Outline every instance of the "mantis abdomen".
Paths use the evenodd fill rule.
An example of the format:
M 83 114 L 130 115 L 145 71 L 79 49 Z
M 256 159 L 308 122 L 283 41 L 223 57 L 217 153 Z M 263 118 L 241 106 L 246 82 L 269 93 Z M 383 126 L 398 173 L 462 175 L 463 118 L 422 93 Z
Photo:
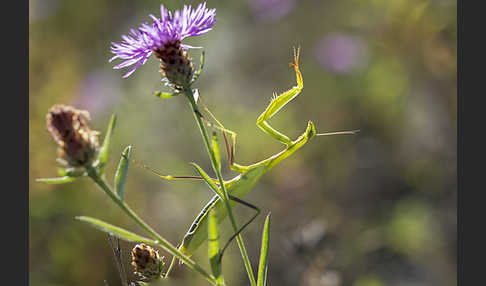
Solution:
M 214 208 L 216 211 L 216 217 L 218 224 L 222 222 L 227 215 L 227 210 L 219 197 L 215 195 L 205 206 L 196 218 L 186 234 L 180 247 L 179 250 L 188 256 L 191 256 L 199 247 L 203 243 L 207 240 L 208 212 Z M 227 190 L 231 195 L 242 199 L 256 183 L 259 179 L 267 170 L 267 166 L 260 166 L 250 170 L 247 172 L 236 177 L 230 181 L 224 183 Z M 233 208 L 235 206 L 236 202 L 232 201 L 230 203 Z

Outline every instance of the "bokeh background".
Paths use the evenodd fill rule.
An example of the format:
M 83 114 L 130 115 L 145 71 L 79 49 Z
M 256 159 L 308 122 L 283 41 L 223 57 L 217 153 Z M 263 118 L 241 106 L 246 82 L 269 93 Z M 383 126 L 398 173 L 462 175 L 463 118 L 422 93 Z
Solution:
M 295 85 L 295 74 L 288 65 L 292 58 L 292 46 L 301 46 L 301 64 L 304 80 L 304 92 L 270 121 L 273 126 L 294 138 L 302 133 L 309 119 L 316 124 L 318 132 L 360 129 L 358 136 L 317 137 L 265 176 L 245 199 L 272 213 L 269 277 L 269 285 L 362 286 L 395 286 L 456 285 L 457 184 L 456 169 L 457 97 L 457 51 L 456 0 L 269 0 L 220 1 L 208 0 L 208 7 L 217 9 L 217 23 L 211 32 L 201 37 L 187 40 L 187 44 L 203 46 L 206 53 L 206 67 L 197 85 L 206 103 L 225 126 L 238 133 L 237 161 L 244 164 L 258 161 L 281 150 L 283 146 L 259 130 L 255 124 L 257 116 L 264 110 L 274 91 L 281 92 Z M 121 36 L 159 12 L 160 1 L 29 0 L 29 172 L 29 277 L 31 285 L 48 286 L 71 285 L 121 285 L 106 235 L 74 219 L 78 215 L 93 216 L 143 234 L 87 177 L 65 185 L 48 185 L 35 182 L 36 178 L 57 176 L 56 145 L 45 129 L 45 115 L 50 106 L 57 103 L 69 104 L 91 112 L 91 127 L 104 135 L 111 113 L 118 116 L 107 173 L 110 183 L 122 151 L 127 144 L 134 147 L 133 157 L 165 174 L 194 175 L 194 170 L 187 163 L 193 161 L 210 171 L 206 152 L 187 102 L 182 98 L 160 99 L 151 95 L 154 90 L 167 91 L 160 80 L 157 61 L 154 57 L 127 79 L 121 79 L 124 71 L 112 70 L 110 42 L 120 42 Z M 126 187 L 126 201 L 171 242 L 178 243 L 203 205 L 212 195 L 201 182 L 167 182 L 131 164 Z M 223 270 L 229 285 L 249 285 L 235 243 L 229 249 L 224 259 Z M 264 214 L 243 233 L 255 270 L 257 265 Z M 204 280 L 182 267 L 177 267 L 172 279 L 159 285 L 209 285 Z M 184 3 L 197 5 L 199 1 L 163 1 L 168 9 L 180 9 Z M 236 212 L 239 222 L 246 220 L 252 212 L 238 206 Z M 128 253 L 133 244 L 122 242 L 126 267 L 130 273 Z M 201 248 L 194 258 L 206 265 L 206 248 Z M 223 227 L 223 238 L 231 235 L 227 222 Z M 190 52 L 197 65 L 200 51 L 194 50 Z M 236 174 L 225 168 L 224 175 L 228 179 Z

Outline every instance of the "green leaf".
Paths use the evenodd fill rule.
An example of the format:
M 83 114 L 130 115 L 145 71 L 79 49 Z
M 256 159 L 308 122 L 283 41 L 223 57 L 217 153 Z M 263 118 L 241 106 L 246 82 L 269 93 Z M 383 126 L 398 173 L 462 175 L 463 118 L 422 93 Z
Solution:
M 216 166 L 220 172 L 221 170 L 221 159 L 220 152 L 217 135 L 216 132 L 213 132 L 212 137 L 212 148 L 214 153 L 216 164 Z
M 79 177 L 87 175 L 86 171 L 84 169 L 76 168 L 58 168 L 58 176 L 62 177 L 66 176 L 73 177 Z
M 36 179 L 37 182 L 41 182 L 49 184 L 59 184 L 68 183 L 73 181 L 77 178 L 74 177 L 66 176 L 62 177 L 52 178 L 42 178 Z
M 98 157 L 98 167 L 100 171 L 101 175 L 103 172 L 105 166 L 108 159 L 109 151 L 109 146 L 112 134 L 115 126 L 116 120 L 116 116 L 117 115 L 113 114 L 110 121 L 104 140 L 102 147 L 100 149 Z
M 143 237 L 131 232 L 119 227 L 110 224 L 98 219 L 90 217 L 84 216 L 78 216 L 74 218 L 76 219 L 85 222 L 89 224 L 93 227 L 117 237 L 124 240 L 131 242 L 142 242 L 150 244 L 156 244 L 156 241 L 148 238 Z
M 124 197 L 124 187 L 128 171 L 129 160 L 131 151 L 131 146 L 127 146 L 123 152 L 116 172 L 115 175 L 115 188 L 116 192 L 121 199 L 122 201 Z
M 259 266 L 258 273 L 258 277 L 257 286 L 265 286 L 266 284 L 266 280 L 268 264 L 268 260 L 267 259 L 268 255 L 269 239 L 270 213 L 269 213 L 266 218 L 263 230 L 262 239 L 261 250 Z
M 205 51 L 203 50 L 201 54 L 200 61 L 200 65 L 199 69 L 195 72 L 192 82 L 194 82 L 198 79 L 201 74 L 202 73 L 205 61 Z
M 167 99 L 173 97 L 180 95 L 178 94 L 180 93 L 169 93 L 157 91 L 155 91 L 154 94 L 154 96 L 161 98 Z
M 191 165 L 195 167 L 198 172 L 208 185 L 215 193 L 215 194 L 223 200 L 223 195 L 221 194 L 219 189 L 215 182 L 211 179 L 203 169 L 196 164 L 197 163 L 192 162 Z
M 68 173 L 67 169 L 63 168 L 58 168 L 58 176 L 67 176 L 67 172 Z
M 210 261 L 211 268 L 218 285 L 224 285 L 224 280 L 222 274 L 222 266 L 220 256 L 219 236 L 219 232 L 218 225 L 216 217 L 216 212 L 214 209 L 209 212 L 208 236 L 208 254 Z

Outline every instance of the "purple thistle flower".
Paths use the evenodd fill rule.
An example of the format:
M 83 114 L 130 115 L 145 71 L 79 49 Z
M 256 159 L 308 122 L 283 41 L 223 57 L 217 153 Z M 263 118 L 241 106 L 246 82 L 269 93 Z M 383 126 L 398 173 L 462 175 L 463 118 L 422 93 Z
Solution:
M 362 39 L 360 37 L 346 34 L 336 34 L 327 36 L 320 41 L 316 47 L 315 53 L 318 61 L 322 67 L 331 71 L 337 74 L 350 74 L 364 68 L 367 62 L 368 58 L 367 43 Z
M 125 78 L 131 75 L 139 66 L 144 64 L 153 53 L 163 61 L 167 59 L 163 57 L 163 52 L 170 46 L 185 50 L 198 47 L 193 47 L 180 43 L 183 39 L 193 36 L 199 36 L 206 33 L 211 30 L 215 22 L 215 9 L 206 9 L 206 3 L 201 3 L 195 10 L 190 6 L 184 5 L 182 11 L 177 10 L 173 14 L 162 5 L 160 7 L 161 18 L 150 15 L 153 21 L 152 24 L 143 23 L 137 30 L 131 28 L 130 35 L 122 35 L 123 43 L 112 43 L 111 52 L 116 55 L 109 60 L 109 63 L 118 58 L 124 61 L 112 68 L 119 69 L 134 65 L 122 78 Z

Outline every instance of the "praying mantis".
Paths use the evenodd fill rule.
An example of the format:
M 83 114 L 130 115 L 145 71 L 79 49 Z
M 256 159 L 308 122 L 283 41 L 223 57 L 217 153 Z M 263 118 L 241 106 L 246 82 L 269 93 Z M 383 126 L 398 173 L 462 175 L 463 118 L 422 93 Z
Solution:
M 224 182 L 224 186 L 230 196 L 232 208 L 237 203 L 245 205 L 256 210 L 256 214 L 232 236 L 224 248 L 223 251 L 231 240 L 243 230 L 261 212 L 258 208 L 242 200 L 242 199 L 257 183 L 264 174 L 302 147 L 315 136 L 320 136 L 344 134 L 355 134 L 359 130 L 334 132 L 317 134 L 313 122 L 309 120 L 305 131 L 294 140 L 273 128 L 268 122 L 278 111 L 300 94 L 303 88 L 303 78 L 299 66 L 299 50 L 294 49 L 294 62 L 290 64 L 296 74 L 297 85 L 278 95 L 274 93 L 271 101 L 265 110 L 258 118 L 256 124 L 261 130 L 271 137 L 285 145 L 284 150 L 265 159 L 250 165 L 242 165 L 235 162 L 236 133 L 224 127 L 209 110 L 202 100 L 205 109 L 217 124 L 210 123 L 199 111 L 195 112 L 205 121 L 207 125 L 221 131 L 223 135 L 230 169 L 239 173 L 233 178 Z M 229 213 L 218 194 L 219 184 L 218 180 L 211 178 L 196 164 L 192 164 L 201 176 L 178 176 L 164 175 L 145 166 L 141 166 L 163 179 L 169 180 L 184 179 L 203 179 L 216 194 L 203 208 L 190 227 L 179 246 L 180 251 L 190 257 L 207 239 L 208 218 L 210 210 L 216 210 L 217 224 L 221 223 Z M 215 133 L 213 133 L 213 147 L 219 155 L 219 149 Z M 175 256 L 165 276 L 168 276 L 176 260 Z M 229 146 L 226 134 L 231 135 L 231 146 Z

